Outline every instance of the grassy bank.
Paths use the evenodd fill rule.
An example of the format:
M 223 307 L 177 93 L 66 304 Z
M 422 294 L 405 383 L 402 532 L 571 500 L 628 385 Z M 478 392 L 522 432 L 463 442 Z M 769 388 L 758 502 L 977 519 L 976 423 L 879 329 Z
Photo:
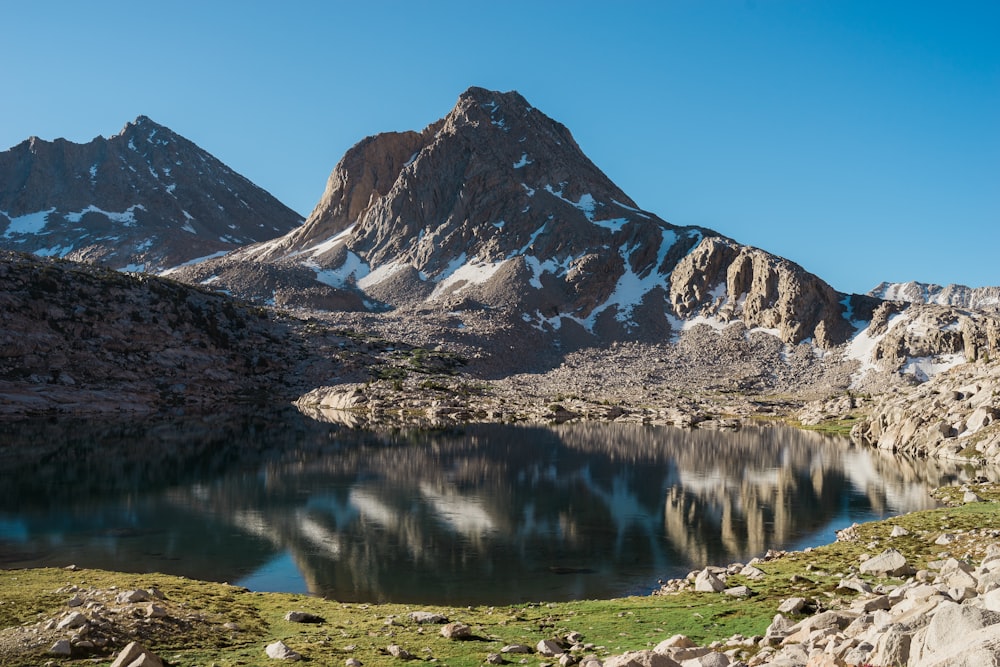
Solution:
M 727 585 L 747 584 L 756 594 L 744 601 L 721 594 L 691 593 L 606 600 L 489 607 L 432 608 L 397 604 L 348 604 L 300 595 L 253 593 L 240 588 L 158 574 L 127 574 L 90 570 L 73 571 L 54 569 L 0 571 L 0 665 L 62 664 L 45 653 L 55 638 L 68 636 L 66 631 L 45 630 L 46 621 L 62 619 L 70 609 L 66 603 L 74 594 L 86 602 L 77 610 L 108 623 L 103 631 L 120 645 L 136 638 L 173 665 L 275 665 L 263 652 L 266 645 L 280 639 L 314 664 L 342 665 L 351 656 L 369 667 L 401 662 L 384 652 L 389 644 L 398 644 L 421 660 L 457 667 L 479 665 L 507 644 L 535 645 L 538 641 L 578 632 L 598 657 L 649 647 L 674 634 L 682 633 L 703 644 L 741 634 L 749 636 L 763 633 L 783 599 L 794 596 L 814 598 L 830 606 L 848 595 L 836 589 L 839 580 L 856 568 L 863 553 L 874 554 L 890 546 L 901 551 L 918 570 L 948 555 L 975 561 L 1000 532 L 1000 489 L 995 486 L 975 489 L 989 502 L 925 511 L 859 526 L 855 540 L 834 543 L 804 552 L 791 553 L 757 565 L 767 576 L 755 582 L 733 575 Z M 474 638 L 458 642 L 442 638 L 436 625 L 417 625 L 407 614 L 420 610 L 433 611 L 471 626 Z M 154 588 L 162 590 L 161 615 L 146 618 L 149 603 L 129 605 L 114 600 L 119 591 Z M 295 624 L 283 619 L 293 609 L 322 616 L 323 624 Z M 511 655 L 506 660 L 533 665 L 553 660 L 536 655 Z M 947 547 L 934 543 L 944 532 L 955 536 Z M 911 534 L 891 539 L 890 532 L 896 524 Z M 95 655 L 110 665 L 110 648 Z

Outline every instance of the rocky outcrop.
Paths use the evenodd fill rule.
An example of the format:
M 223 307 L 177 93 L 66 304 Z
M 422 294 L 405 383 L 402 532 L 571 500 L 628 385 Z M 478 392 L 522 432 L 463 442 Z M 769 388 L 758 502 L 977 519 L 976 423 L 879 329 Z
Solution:
M 724 238 L 708 237 L 677 263 L 670 277 L 669 299 L 674 313 L 683 320 L 698 317 L 712 318 L 724 323 L 741 320 L 747 327 L 773 330 L 785 343 L 798 343 L 809 338 L 823 349 L 846 342 L 854 329 L 845 317 L 848 309 L 858 317 L 867 320 L 877 303 L 874 299 L 858 296 L 847 297 L 792 262 L 751 247 L 743 246 Z
M 852 438 L 862 443 L 885 450 L 931 457 L 994 463 L 1000 463 L 1000 387 L 1000 362 L 980 362 L 961 365 L 940 374 L 923 384 L 889 393 L 877 399 L 869 414 L 852 428 Z
M 153 272 L 176 266 L 193 259 L 232 250 L 246 244 L 275 238 L 299 226 L 303 219 L 269 194 L 193 143 L 142 115 L 116 135 L 79 144 L 60 139 L 50 142 L 33 137 L 0 154 L 0 248 L 101 263 L 119 269 Z
M 973 310 L 994 311 L 1000 310 L 1000 287 L 984 287 L 972 288 L 962 285 L 953 284 L 943 287 L 939 285 L 915 282 L 893 283 L 884 282 L 871 290 L 868 294 L 879 299 L 891 301 L 898 301 L 917 304 L 935 304 Z

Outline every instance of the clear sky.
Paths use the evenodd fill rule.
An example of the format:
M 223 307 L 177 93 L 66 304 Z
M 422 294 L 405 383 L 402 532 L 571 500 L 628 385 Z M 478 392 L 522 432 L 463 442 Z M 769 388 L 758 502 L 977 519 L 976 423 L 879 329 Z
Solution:
M 305 216 L 318 200 L 330 170 L 349 147 L 370 133 L 421 128 L 446 114 L 467 86 L 520 91 L 532 105 L 568 126 L 587 155 L 642 207 L 674 223 L 701 225 L 796 261 L 842 291 L 866 292 L 882 280 L 1000 285 L 1000 6 L 998 0 L 722 0 L 445 2 L 412 0 L 188 2 L 0 0 L 3 31 L 0 71 L 0 151 L 33 136 L 81 141 L 113 134 L 142 113 L 200 145 Z

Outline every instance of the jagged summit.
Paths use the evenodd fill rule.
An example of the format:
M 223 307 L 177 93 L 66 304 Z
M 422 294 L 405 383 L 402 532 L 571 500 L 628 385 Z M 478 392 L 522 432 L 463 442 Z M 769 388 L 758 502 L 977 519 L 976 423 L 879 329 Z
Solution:
M 33 137 L 0 154 L 0 247 L 86 261 L 101 261 L 116 268 L 153 271 L 283 234 L 299 225 L 302 218 L 192 142 L 141 114 L 115 135 L 80 144 L 60 138 L 50 142 Z
M 637 337 L 661 340 L 702 317 L 721 323 L 734 321 L 775 331 L 786 343 L 812 339 L 824 347 L 844 341 L 854 329 L 845 316 L 854 305 L 816 277 L 785 260 L 739 244 L 709 229 L 674 225 L 639 207 L 584 154 L 568 129 L 529 104 L 518 92 L 497 92 L 474 87 L 462 93 L 448 115 L 419 131 L 394 132 L 368 137 L 349 149 L 332 171 L 325 192 L 304 224 L 286 236 L 185 271 L 188 280 L 206 281 L 244 296 L 282 304 L 339 309 L 431 308 L 443 313 L 486 307 L 496 318 L 569 339 Z M 856 313 L 871 305 L 859 302 Z

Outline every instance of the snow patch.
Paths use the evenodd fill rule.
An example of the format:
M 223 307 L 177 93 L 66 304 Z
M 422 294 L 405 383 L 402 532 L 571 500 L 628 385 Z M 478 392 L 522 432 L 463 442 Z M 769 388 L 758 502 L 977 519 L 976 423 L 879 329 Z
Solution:
M 343 230 L 332 237 L 310 248 L 304 249 L 301 253 L 307 253 L 313 256 L 325 253 L 334 248 L 345 240 L 351 233 L 356 225 L 350 225 Z
M 476 284 L 482 284 L 490 279 L 507 260 L 492 263 L 472 261 L 464 264 L 455 269 L 445 278 L 439 281 L 429 299 L 434 300 L 441 296 L 453 286 L 457 285 L 456 292 Z
M 362 289 L 367 289 L 388 279 L 410 265 L 404 262 L 391 262 L 378 267 L 357 281 L 358 286 Z
M 901 370 L 901 373 L 913 375 L 918 381 L 925 382 L 935 375 L 966 362 L 965 354 L 960 353 L 923 357 L 909 357 Z
M 629 220 L 625 218 L 604 219 L 598 220 L 595 213 L 597 206 L 604 207 L 604 204 L 597 202 L 591 194 L 587 193 L 583 194 L 577 202 L 564 198 L 561 190 L 557 191 L 550 185 L 545 186 L 546 191 L 583 212 L 587 219 L 592 223 L 598 226 L 608 229 L 613 232 L 619 232 Z
M 138 210 L 146 211 L 145 207 L 139 203 L 131 206 L 123 212 L 116 212 L 106 211 L 96 206 L 91 205 L 80 211 L 68 213 L 64 216 L 66 220 L 72 223 L 79 223 L 84 216 L 90 213 L 97 213 L 102 215 L 112 221 L 127 226 L 134 226 L 137 222 L 135 216 L 135 211 Z
M 183 267 L 192 266 L 216 258 L 226 255 L 229 251 L 222 250 L 206 256 L 198 257 L 173 267 L 161 271 L 158 275 L 162 276 L 166 276 L 171 274 Z
M 320 282 L 339 289 L 345 289 L 350 282 L 356 284 L 370 273 L 370 267 L 363 259 L 354 252 L 348 251 L 344 263 L 336 269 L 321 269 L 314 265 L 310 266 L 316 274 L 316 280 Z
M 532 161 L 528 160 L 528 156 L 527 153 L 523 153 L 519 161 L 513 164 L 513 169 L 519 169 L 532 163 Z
M 40 234 L 46 225 L 48 216 L 56 210 L 55 207 L 48 210 L 27 214 L 21 216 L 13 217 L 6 213 L 3 214 L 11 220 L 4 235 L 5 238 L 13 238 L 14 235 L 33 234 Z

